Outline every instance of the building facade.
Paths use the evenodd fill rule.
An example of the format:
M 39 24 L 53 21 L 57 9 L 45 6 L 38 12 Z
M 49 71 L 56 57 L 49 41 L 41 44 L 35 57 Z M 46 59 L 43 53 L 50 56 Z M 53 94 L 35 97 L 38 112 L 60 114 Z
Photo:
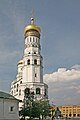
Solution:
M 72 118 L 79 118 L 80 120 L 80 105 L 68 105 L 66 106 L 59 106 L 59 110 L 60 110 L 63 117 Z
M 65 106 L 60 106 L 56 107 L 55 105 L 53 108 L 53 106 L 49 108 L 50 112 L 50 114 L 49 112 L 50 117 L 56 116 L 55 115 L 57 111 L 57 108 L 59 112 L 60 110 L 60 115 L 61 113 L 60 118 L 62 118 L 68 120 L 68 119 L 73 120 L 80 120 L 80 105 L 63 105 Z
M 11 84 L 11 88 L 10 93 L 18 99 L 23 100 L 25 95 L 24 93 L 26 93 L 24 92 L 26 89 L 26 92 L 30 92 L 34 93 L 34 98 L 38 100 L 48 98 L 48 85 L 43 82 L 43 58 L 41 54 L 40 37 L 40 31 L 41 33 L 40 27 L 34 24 L 34 20 L 35 19 L 31 18 L 31 23 L 26 26 L 24 30 L 24 35 L 25 45 L 23 57 L 22 59 L 18 61 L 17 67 L 18 67 L 16 78 L 16 80 L 14 80 Z
M 0 91 L 0 120 L 19 120 L 19 110 L 18 112 L 19 106 L 18 108 L 19 101 L 9 94 L 5 93 Z

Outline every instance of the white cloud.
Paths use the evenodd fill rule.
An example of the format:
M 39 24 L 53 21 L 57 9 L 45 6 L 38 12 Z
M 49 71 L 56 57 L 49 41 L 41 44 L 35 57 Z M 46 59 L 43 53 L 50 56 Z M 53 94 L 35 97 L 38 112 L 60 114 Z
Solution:
M 70 80 L 76 80 L 76 79 L 80 79 L 80 68 L 79 68 L 80 67 L 80 65 L 75 66 L 74 68 L 73 67 L 71 69 L 67 70 L 66 68 L 60 68 L 57 71 L 50 74 L 46 74 L 44 75 L 44 81 L 46 81 L 46 82 L 56 82 L 56 81 L 70 81 Z M 77 68 L 76 68 L 77 67 Z M 79 68 L 79 69 L 78 68 Z
M 50 101 L 51 101 L 55 102 L 53 103 L 57 105 L 70 104 L 80 104 L 80 96 L 79 98 L 80 94 L 80 65 L 75 65 L 69 69 L 63 68 L 59 68 L 57 71 L 50 74 L 45 74 L 44 77 L 44 82 L 46 82 L 48 84 L 49 90 L 48 89 L 49 93 L 49 97 Z

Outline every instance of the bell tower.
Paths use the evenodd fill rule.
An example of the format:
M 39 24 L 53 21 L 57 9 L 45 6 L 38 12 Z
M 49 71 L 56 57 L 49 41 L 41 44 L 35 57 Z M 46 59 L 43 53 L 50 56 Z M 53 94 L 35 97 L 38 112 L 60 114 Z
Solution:
M 40 33 L 41 31 L 39 26 L 35 25 L 34 20 L 32 17 L 31 20 L 30 24 L 27 24 L 29 25 L 25 27 L 24 32 L 25 44 L 24 53 L 23 60 L 24 64 L 23 69 L 23 80 L 26 84 L 27 82 L 27 84 L 29 88 L 33 88 L 34 93 L 37 93 L 37 89 L 38 89 L 40 94 L 35 96 L 39 97 L 39 99 L 44 96 L 47 97 L 47 87 L 48 87 L 47 85 L 43 83 L 43 57 L 41 55 L 40 37 Z
M 35 19 L 31 18 L 31 22 L 26 28 L 25 26 L 24 32 L 25 44 L 24 55 L 23 59 L 24 63 L 23 74 L 23 80 L 26 82 L 34 82 L 32 83 L 36 82 L 41 83 L 43 82 L 43 68 L 42 61 L 43 59 L 40 52 L 41 51 L 40 42 L 40 28 L 36 25 L 34 24 L 34 20 Z
M 48 97 L 48 85 L 43 82 L 43 58 L 41 54 L 40 37 L 41 30 L 39 26 L 36 25 L 33 18 L 31 18 L 30 24 L 27 25 L 24 29 L 24 47 L 25 45 L 24 49 L 24 53 L 22 59 L 18 61 L 18 65 L 17 63 L 18 68 L 16 77 L 16 81 L 15 79 L 11 84 L 11 89 L 10 93 L 18 99 L 23 100 L 24 98 L 24 91 L 26 90 L 30 92 L 33 92 L 34 94 L 34 98 L 38 100 L 45 99 L 49 98 Z

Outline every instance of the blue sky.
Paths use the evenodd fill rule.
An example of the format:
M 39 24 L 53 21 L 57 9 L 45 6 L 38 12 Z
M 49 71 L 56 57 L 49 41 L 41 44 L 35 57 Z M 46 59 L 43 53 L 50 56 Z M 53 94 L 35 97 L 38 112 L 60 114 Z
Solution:
M 22 58 L 23 54 L 24 44 L 24 33 L 23 35 L 24 28 L 30 21 L 30 17 L 34 16 L 35 20 L 35 23 L 41 27 L 41 41 L 42 53 L 44 60 L 43 59 L 44 67 L 44 79 L 49 85 L 49 96 L 50 100 L 54 101 L 54 103 L 59 105 L 63 104 L 63 102 L 67 104 L 79 104 L 80 98 L 80 91 L 78 91 L 80 88 L 80 77 L 78 73 L 79 71 L 80 73 L 80 0 L 15 0 L 17 1 L 11 0 L 0 0 L 0 90 L 2 90 L 8 92 L 10 88 L 10 82 L 16 78 L 17 70 L 17 64 L 18 60 Z M 55 72 L 57 75 L 57 79 L 54 80 Z M 63 74 L 63 73 L 65 73 L 66 79 Z M 32 10 L 33 12 L 34 10 L 33 14 L 32 16 Z M 63 76 L 63 79 L 62 77 L 58 76 Z M 52 88 L 50 91 L 50 87 Z M 60 96 L 64 96 L 64 98 L 62 97 Z M 71 96 L 75 96 L 74 98 Z

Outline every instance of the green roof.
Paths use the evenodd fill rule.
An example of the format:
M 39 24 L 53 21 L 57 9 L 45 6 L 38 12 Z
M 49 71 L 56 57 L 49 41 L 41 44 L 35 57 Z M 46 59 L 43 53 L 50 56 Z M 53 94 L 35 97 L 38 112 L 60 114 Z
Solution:
M 0 91 L 0 98 L 8 99 L 12 99 L 17 100 L 15 97 L 7 93 Z

